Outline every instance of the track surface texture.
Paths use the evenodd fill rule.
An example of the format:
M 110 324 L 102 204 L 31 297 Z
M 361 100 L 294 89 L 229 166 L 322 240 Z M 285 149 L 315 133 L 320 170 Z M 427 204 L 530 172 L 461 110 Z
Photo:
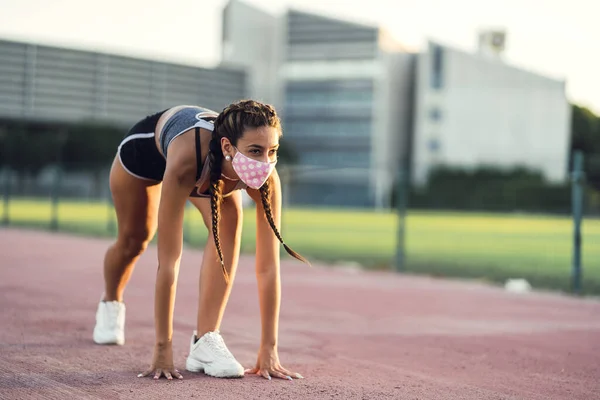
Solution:
M 127 309 L 125 346 L 95 346 L 92 335 L 97 303 L 103 290 L 102 257 L 110 241 L 15 229 L 0 229 L 0 397 L 4 399 L 296 399 L 600 399 L 600 302 L 547 293 L 514 294 L 486 284 L 316 266 L 311 269 L 284 255 L 282 265 L 282 300 L 279 352 L 282 365 L 306 377 L 296 381 L 268 380 L 251 375 L 237 380 L 218 379 L 184 370 L 191 332 L 195 328 L 201 251 L 185 249 L 178 287 L 174 327 L 174 360 L 185 379 L 170 381 L 136 377 L 150 365 L 154 341 L 153 298 L 156 269 L 156 248 L 152 245 L 141 258 L 124 296 Z M 246 368 L 254 365 L 260 337 L 260 324 L 253 256 L 243 256 L 221 330 L 230 350 Z

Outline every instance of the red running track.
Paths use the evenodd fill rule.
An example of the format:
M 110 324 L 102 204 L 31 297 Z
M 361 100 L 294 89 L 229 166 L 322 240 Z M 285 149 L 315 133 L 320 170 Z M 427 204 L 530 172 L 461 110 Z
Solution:
M 0 398 L 5 399 L 172 399 L 187 398 L 226 399 L 600 399 L 600 302 L 552 294 L 534 293 L 519 295 L 481 284 L 381 273 L 354 272 L 316 266 L 313 270 L 286 257 L 283 263 L 283 296 L 280 326 L 280 357 L 283 365 L 304 375 L 304 381 L 265 380 L 251 375 L 239 380 L 222 380 L 184 371 L 189 337 L 195 325 L 200 252 L 186 249 L 181 269 L 175 315 L 174 353 L 176 366 L 184 373 L 184 381 L 141 379 L 135 376 L 149 365 L 153 344 L 153 289 L 156 267 L 156 249 L 152 246 L 141 259 L 126 292 L 127 318 L 125 347 L 97 346 L 91 341 L 96 306 L 102 291 L 102 256 L 110 241 L 14 229 L 1 229 L 0 240 Z M 252 256 L 243 256 L 221 331 L 231 351 L 245 367 L 254 365 L 260 330 Z

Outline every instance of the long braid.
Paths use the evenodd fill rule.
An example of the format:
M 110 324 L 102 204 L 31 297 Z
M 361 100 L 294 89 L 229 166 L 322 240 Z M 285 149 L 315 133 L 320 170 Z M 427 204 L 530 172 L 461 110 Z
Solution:
M 224 184 L 223 180 L 221 176 L 222 170 L 222 162 L 224 157 L 221 148 L 220 139 L 224 136 L 232 139 L 236 137 L 236 127 L 240 126 L 241 120 L 241 116 L 239 111 L 244 111 L 240 103 L 234 103 L 225 108 L 217 117 L 213 122 L 214 126 L 211 140 L 209 146 L 210 178 L 211 209 L 212 221 L 212 228 L 213 236 L 225 281 L 229 284 L 229 276 L 225 266 L 222 250 L 220 244 L 219 232 L 220 210 L 220 205 L 222 201 L 222 192 Z
M 223 160 L 224 156 L 221 147 L 221 138 L 225 137 L 235 146 L 238 139 L 242 136 L 245 129 L 266 126 L 277 128 L 281 133 L 281 124 L 274 107 L 251 100 L 244 100 L 231 104 L 222 111 L 214 121 L 214 128 L 209 147 L 211 205 L 212 223 L 212 230 L 215 244 L 220 260 L 223 273 L 226 281 L 229 282 L 229 277 L 225 267 L 219 237 L 220 206 L 222 199 L 223 181 L 221 177 Z M 285 244 L 282 237 L 275 224 L 271 208 L 269 180 L 260 188 L 261 199 L 265 215 L 275 235 L 283 245 L 287 253 L 297 259 L 311 265 L 308 261 Z
M 209 146 L 210 178 L 211 210 L 212 220 L 212 229 L 214 241 L 221 264 L 222 271 L 226 282 L 229 283 L 229 276 L 225 267 L 224 263 L 222 250 L 220 245 L 219 234 L 220 206 L 222 199 L 223 180 L 221 178 L 221 174 L 223 154 L 220 149 L 219 139 L 214 131 Z
M 284 241 L 281 235 L 276 226 L 273 216 L 270 203 L 270 188 L 269 183 L 270 179 L 268 179 L 259 190 L 261 194 L 261 199 L 265 215 L 275 235 L 284 247 L 287 253 L 293 257 L 301 261 L 307 263 L 310 267 L 310 262 L 302 256 L 290 248 Z

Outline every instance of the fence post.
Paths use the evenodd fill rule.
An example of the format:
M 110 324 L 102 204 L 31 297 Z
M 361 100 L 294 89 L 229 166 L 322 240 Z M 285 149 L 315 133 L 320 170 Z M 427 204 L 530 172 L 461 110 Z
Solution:
M 10 204 L 10 194 L 12 175 L 12 170 L 7 166 L 4 183 L 3 198 L 3 213 L 2 224 L 6 226 L 10 224 L 9 210 Z
M 62 168 L 63 148 L 66 142 L 68 134 L 66 130 L 62 129 L 58 132 L 57 139 L 57 154 L 55 176 L 51 198 L 51 213 L 50 230 L 54 231 L 58 231 L 59 227 L 59 221 L 58 210 L 60 194 L 60 189 L 62 178 Z
M 578 294 L 581 292 L 582 267 L 581 262 L 581 253 L 582 241 L 581 230 L 583 207 L 583 189 L 584 173 L 583 164 L 584 166 L 583 153 L 577 150 L 574 154 L 574 159 L 572 175 L 572 209 L 574 226 L 573 249 L 572 282 L 573 291 Z
M 398 220 L 397 239 L 396 252 L 395 269 L 398 273 L 405 269 L 405 260 L 406 256 L 405 251 L 405 225 L 407 202 L 408 178 L 405 171 L 401 167 L 398 171 L 398 175 L 396 193 L 396 204 Z

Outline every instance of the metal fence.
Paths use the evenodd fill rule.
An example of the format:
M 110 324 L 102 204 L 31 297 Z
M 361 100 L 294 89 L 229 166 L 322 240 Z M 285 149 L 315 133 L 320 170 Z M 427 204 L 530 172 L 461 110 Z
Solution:
M 380 209 L 337 206 L 333 204 L 293 204 L 294 182 L 300 181 L 300 169 L 288 166 L 282 175 L 284 196 L 283 235 L 290 246 L 312 260 L 339 267 L 376 269 L 450 277 L 477 279 L 503 284 L 509 279 L 526 279 L 535 287 L 582 293 L 600 293 L 600 195 L 579 170 L 575 170 L 570 181 L 534 191 L 534 185 L 503 178 L 483 189 L 474 180 L 469 187 L 460 177 L 441 179 L 435 187 L 410 189 L 402 185 L 394 187 L 393 208 Z M 1 220 L 4 226 L 32 228 L 115 238 L 117 227 L 108 182 L 111 159 L 94 165 L 85 161 L 94 157 L 92 147 L 78 157 L 79 162 L 64 163 L 68 140 L 32 142 L 35 138 L 24 140 L 17 135 L 4 133 L 0 155 L 0 181 L 2 197 Z M 197 209 L 188 204 L 185 220 L 184 235 L 187 246 L 202 247 L 209 234 Z M 254 210 L 253 203 L 246 198 L 241 250 L 251 253 L 255 249 Z M 500 204 L 496 198 L 509 191 L 511 201 Z M 582 165 L 583 160 L 576 156 L 573 166 Z M 42 159 L 35 158 L 40 152 L 40 145 L 46 155 Z M 460 192 L 447 191 L 453 187 Z

